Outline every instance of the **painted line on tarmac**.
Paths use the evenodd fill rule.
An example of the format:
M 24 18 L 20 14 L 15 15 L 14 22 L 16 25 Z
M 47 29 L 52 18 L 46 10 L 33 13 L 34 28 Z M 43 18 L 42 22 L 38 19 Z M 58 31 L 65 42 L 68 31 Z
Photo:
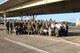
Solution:
M 52 41 L 56 41 L 61 42 L 63 41 L 59 40 L 59 38 L 53 39 L 55 38 L 51 39 L 53 38 L 44 38 L 44 39 Z M 57 39 L 58 39 L 58 40 L 57 41 Z
M 6 40 L 13 43 L 17 44 L 26 48 L 28 48 L 37 52 L 42 53 L 51 53 L 46 51 L 45 51 L 41 49 L 39 49 L 35 47 L 29 45 L 16 41 L 12 40 L 8 38 L 3 38 Z
M 80 51 L 78 52 L 79 53 L 80 53 Z
M 76 46 L 80 46 L 80 44 L 75 42 L 71 41 L 61 38 L 60 38 L 63 42 L 76 45 Z
M 67 40 L 64 39 L 59 37 L 58 39 L 61 39 L 59 40 L 54 39 L 46 38 L 45 39 L 53 41 L 57 41 L 70 44 L 73 44 L 77 46 L 80 46 L 80 44 L 78 43 Z

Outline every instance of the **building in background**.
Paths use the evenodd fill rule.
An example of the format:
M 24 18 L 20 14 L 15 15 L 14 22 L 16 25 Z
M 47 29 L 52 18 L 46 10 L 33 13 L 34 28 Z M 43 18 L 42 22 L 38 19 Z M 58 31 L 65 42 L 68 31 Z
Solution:
M 76 24 L 76 26 L 80 26 L 80 18 L 78 18 Z
M 1 16 L 0 19 L 0 24 L 4 24 L 4 20 Z

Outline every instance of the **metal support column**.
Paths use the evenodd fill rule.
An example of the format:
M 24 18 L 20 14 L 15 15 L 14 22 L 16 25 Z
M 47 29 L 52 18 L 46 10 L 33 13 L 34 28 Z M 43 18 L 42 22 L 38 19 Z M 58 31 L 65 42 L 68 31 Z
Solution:
M 34 19 L 38 16 L 36 15 L 31 15 L 29 18 L 32 20 L 36 20 Z
M 4 24 L 5 32 L 6 34 L 6 29 L 7 31 L 6 26 L 6 12 L 4 12 L 3 14 L 4 20 Z
M 47 0 L 45 0 L 45 4 L 47 4 Z
M 32 20 L 35 20 L 35 15 L 32 15 Z
M 23 20 L 23 16 L 20 16 L 20 20 L 22 21 Z

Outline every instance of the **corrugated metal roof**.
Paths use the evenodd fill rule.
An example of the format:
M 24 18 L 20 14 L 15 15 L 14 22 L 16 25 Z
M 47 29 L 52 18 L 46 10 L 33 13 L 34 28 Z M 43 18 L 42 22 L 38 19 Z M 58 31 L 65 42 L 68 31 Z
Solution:
M 69 13 L 76 12 L 80 12 L 80 8 L 79 5 L 80 7 L 80 2 L 78 1 L 60 1 L 62 2 L 58 2 L 46 4 L 32 7 L 22 9 L 13 11 L 7 12 L 8 13 L 7 16 L 12 16 L 10 17 L 15 16 L 23 16 L 34 15 L 45 14 L 49 14 L 62 13 Z
M 29 7 L 29 8 L 23 8 L 24 9 L 14 10 L 14 11 L 9 11 L 9 12 L 7 12 L 7 15 L 8 17 L 14 17 L 14 16 L 26 16 L 27 15 L 28 16 L 28 15 L 39 15 L 39 14 L 71 13 L 71 12 L 80 12 L 80 7 L 79 7 L 80 6 L 80 1 L 60 1 L 60 2 L 49 3 L 50 4 L 38 5 L 38 6 Z M 14 4 L 18 5 L 18 3 L 16 4 L 16 2 L 13 3 L 12 6 L 15 6 Z M 18 1 L 22 3 L 23 3 L 22 0 L 20 1 L 20 0 L 16 0 L 18 2 Z M 26 0 L 28 3 L 30 0 Z M 5 8 L 3 7 L 4 9 L 7 9 L 7 7 L 5 7 Z M 1 17 L 2 14 L 0 14 Z M 19 4 L 21 4 L 19 3 Z M 5 6 L 5 5 L 3 4 Z M 12 7 L 10 6 L 10 7 Z M 12 0 L 13 1 L 13 0 Z M 14 1 L 15 1 L 15 0 Z M 23 0 L 24 1 L 24 0 Z M 11 4 L 11 3 L 10 3 Z M 8 4 L 9 5 L 9 4 Z M 8 7 L 9 7 L 9 6 Z M 2 10 L 2 9 L 1 10 Z
M 34 1 L 32 0 L 8 0 L 8 1 L 0 5 L 0 11 L 5 10 L 17 5 L 27 2 Z

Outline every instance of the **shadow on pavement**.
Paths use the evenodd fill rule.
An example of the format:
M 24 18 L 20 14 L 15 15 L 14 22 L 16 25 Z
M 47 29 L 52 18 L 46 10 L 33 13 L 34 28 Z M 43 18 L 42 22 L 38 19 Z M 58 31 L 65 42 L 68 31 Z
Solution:
M 6 30 L 4 28 L 0 28 L 0 32 L 2 30 Z
M 80 32 L 69 32 L 67 36 L 64 37 L 71 36 L 80 36 Z

